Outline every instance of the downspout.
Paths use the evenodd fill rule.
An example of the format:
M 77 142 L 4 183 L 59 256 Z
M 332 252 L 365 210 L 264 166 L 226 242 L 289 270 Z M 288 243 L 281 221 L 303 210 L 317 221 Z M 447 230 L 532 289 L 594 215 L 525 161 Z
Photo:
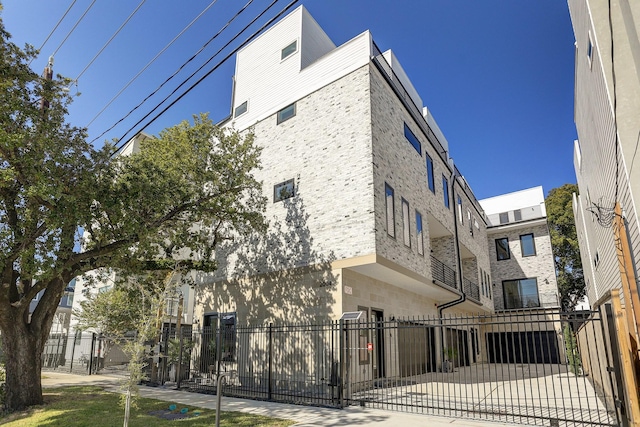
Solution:
M 445 354 L 444 327 L 442 315 L 444 310 L 460 304 L 466 301 L 466 295 L 464 291 L 462 273 L 461 261 L 459 243 L 459 234 L 456 215 L 455 193 L 454 191 L 456 175 L 456 168 L 453 166 L 450 178 L 451 185 L 450 198 L 453 215 L 454 229 L 454 242 L 456 257 L 456 264 L 460 285 L 461 294 L 459 298 L 442 304 L 437 305 L 438 314 L 438 318 L 440 326 L 440 337 L 442 349 L 441 360 L 441 366 L 444 367 Z
M 456 215 L 455 194 L 454 190 L 455 184 L 455 180 L 457 176 L 455 167 L 453 167 L 450 179 L 451 184 L 450 201 L 452 207 L 454 227 L 454 242 L 456 257 L 456 268 L 460 283 L 460 290 L 462 293 L 460 297 L 454 300 L 438 305 L 437 306 L 439 319 L 442 320 L 442 314 L 443 310 L 462 303 L 466 300 L 466 295 L 464 291 L 462 280 L 462 272 L 460 251 L 459 242 L 459 234 Z

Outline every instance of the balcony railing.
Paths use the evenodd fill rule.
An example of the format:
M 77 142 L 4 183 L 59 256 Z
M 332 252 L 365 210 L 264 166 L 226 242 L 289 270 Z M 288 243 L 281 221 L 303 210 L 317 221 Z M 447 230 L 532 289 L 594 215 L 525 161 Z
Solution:
M 431 256 L 431 266 L 433 279 L 437 280 L 442 283 L 454 289 L 457 289 L 456 273 L 455 270 L 445 264 L 433 256 Z
M 463 285 L 464 293 L 469 297 L 477 301 L 480 301 L 479 285 L 465 278 L 463 281 Z

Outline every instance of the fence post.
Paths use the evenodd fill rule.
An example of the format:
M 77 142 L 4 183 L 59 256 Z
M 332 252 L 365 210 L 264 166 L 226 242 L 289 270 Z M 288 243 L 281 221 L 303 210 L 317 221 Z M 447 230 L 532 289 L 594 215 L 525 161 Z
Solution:
M 176 379 L 177 381 L 176 388 L 180 390 L 181 384 L 182 369 L 183 357 L 183 334 L 181 329 L 177 329 L 179 330 L 179 353 L 177 369 L 177 375 Z
M 74 329 L 74 337 L 72 350 L 71 354 L 71 358 L 69 372 L 71 373 L 73 368 L 74 356 L 75 352 L 76 342 L 78 336 L 77 329 Z
M 93 372 L 92 373 L 93 367 L 93 363 L 95 346 L 96 334 L 92 332 L 92 339 L 90 352 L 88 373 L 90 376 Z
M 345 407 L 345 400 L 350 399 L 350 376 L 349 372 L 350 368 L 349 340 L 348 321 L 340 318 L 340 336 L 341 340 L 340 345 L 340 350 L 341 357 L 340 362 L 341 366 L 340 393 L 340 403 L 341 407 Z
M 599 308 L 600 312 L 604 308 L 608 330 L 609 340 L 608 344 L 611 350 L 612 360 L 612 366 L 607 368 L 610 379 L 612 392 L 618 394 L 613 396 L 617 419 L 623 427 L 629 427 L 628 419 L 621 367 L 620 354 L 620 349 L 616 332 L 616 328 L 614 316 L 612 310 L 611 304 L 607 303 Z M 612 375 L 614 376 L 616 388 L 614 390 Z M 603 335 L 605 336 L 603 329 Z
M 273 349 L 272 344 L 272 324 L 270 321 L 268 332 L 268 400 L 272 400 L 272 353 Z
M 611 290 L 611 297 L 614 314 L 616 321 L 618 342 L 621 357 L 623 377 L 628 411 L 627 412 L 629 419 L 631 425 L 640 425 L 640 407 L 638 399 L 638 392 L 635 369 L 633 362 L 635 356 L 632 352 L 631 345 L 631 341 L 634 337 L 628 328 L 624 311 L 622 308 L 618 289 Z M 630 303 L 625 300 L 625 304 Z

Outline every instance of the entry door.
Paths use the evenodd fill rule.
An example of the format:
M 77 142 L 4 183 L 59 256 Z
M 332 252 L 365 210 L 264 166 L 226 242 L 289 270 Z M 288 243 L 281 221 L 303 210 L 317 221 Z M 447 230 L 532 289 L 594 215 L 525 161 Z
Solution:
M 373 378 L 385 378 L 385 363 L 384 340 L 384 335 L 383 310 L 377 310 L 371 309 L 370 321 L 372 326 L 374 326 L 373 341 L 372 364 L 373 362 Z

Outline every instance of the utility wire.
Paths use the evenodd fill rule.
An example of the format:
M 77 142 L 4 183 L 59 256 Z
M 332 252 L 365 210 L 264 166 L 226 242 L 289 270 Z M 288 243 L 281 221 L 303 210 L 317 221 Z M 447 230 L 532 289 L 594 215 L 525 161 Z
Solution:
M 63 45 L 67 40 L 72 33 L 82 20 L 92 7 L 95 4 L 96 0 L 93 0 L 92 2 L 85 11 L 72 28 L 68 33 L 64 39 L 56 49 L 52 55 L 53 56 L 57 55 L 56 54 Z
M 166 107 L 156 115 L 142 127 L 143 129 L 150 125 L 169 109 L 185 96 L 206 78 L 259 34 L 266 28 L 295 5 L 300 0 L 293 0 L 275 16 L 267 22 L 255 32 L 247 38 L 237 47 L 228 54 L 203 76 L 194 83 L 184 92 L 173 101 Z M 275 1 L 238 34 L 234 39 L 247 29 L 246 28 L 250 25 L 279 0 L 275 0 Z M 146 116 L 133 126 L 121 137 L 119 141 L 122 141 L 127 134 L 131 132 L 139 123 L 151 113 L 150 111 Z M 116 150 L 112 155 L 112 156 L 120 149 L 123 144 L 119 144 L 121 147 L 115 146 Z M 152 112 L 160 106 L 159 104 Z M 161 101 L 164 102 L 168 97 Z
M 56 30 L 60 24 L 64 19 L 76 2 L 78 0 L 73 0 L 63 15 L 51 31 L 42 44 L 38 50 L 39 53 L 45 45 Z M 29 66 L 32 63 L 35 58 L 34 58 L 29 62 Z
M 147 0 L 142 0 L 138 5 L 135 10 L 131 13 L 111 37 L 91 60 L 74 80 L 76 82 L 87 70 L 99 56 L 104 50 L 113 40 L 139 10 L 145 2 Z
M 230 20 L 193 55 L 186 61 L 171 75 L 132 109 L 123 117 L 91 141 L 90 142 L 91 144 L 114 128 L 128 117 L 154 95 L 182 70 L 187 65 L 192 61 L 214 40 L 254 1 L 255 0 L 249 0 Z M 272 5 L 279 0 L 275 0 L 262 14 L 272 6 Z M 237 33 L 234 39 L 238 37 L 240 33 Z M 212 56 L 209 61 L 213 58 Z
M 125 86 L 121 88 L 119 92 L 97 113 L 85 127 L 89 127 L 123 92 L 151 65 L 180 37 L 201 17 L 219 0 L 214 0 L 177 35 L 146 64 Z

